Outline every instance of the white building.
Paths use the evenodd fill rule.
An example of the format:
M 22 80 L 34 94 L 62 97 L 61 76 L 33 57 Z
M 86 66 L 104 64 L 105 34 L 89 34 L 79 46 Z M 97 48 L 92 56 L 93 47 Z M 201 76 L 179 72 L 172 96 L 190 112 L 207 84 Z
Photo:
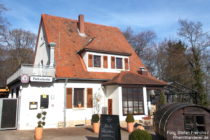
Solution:
M 41 20 L 39 28 L 34 65 L 22 65 L 19 70 L 7 79 L 7 84 L 10 88 L 11 93 L 10 98 L 18 98 L 18 102 L 17 129 L 33 129 L 37 124 L 36 114 L 42 110 L 47 112 L 45 128 L 51 128 L 68 127 L 83 124 L 90 124 L 91 116 L 96 113 L 102 114 L 114 114 L 119 115 L 121 121 L 124 121 L 128 113 L 134 114 L 136 120 L 148 115 L 149 103 L 147 90 L 157 88 L 162 88 L 166 83 L 155 78 L 145 69 L 143 64 L 118 28 L 90 23 L 84 21 L 84 16 L 80 15 L 77 21 L 75 20 L 43 14 Z

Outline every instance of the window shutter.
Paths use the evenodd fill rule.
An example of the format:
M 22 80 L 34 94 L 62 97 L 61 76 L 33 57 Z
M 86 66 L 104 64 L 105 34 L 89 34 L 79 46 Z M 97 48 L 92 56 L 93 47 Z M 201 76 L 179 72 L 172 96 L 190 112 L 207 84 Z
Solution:
M 128 62 L 128 58 L 126 58 L 124 59 L 125 65 L 125 70 L 128 70 L 129 68 Z
M 88 56 L 88 67 L 92 67 L 93 65 L 93 56 L 94 55 L 90 54 Z
M 115 69 L 115 57 L 113 55 L 111 58 L 111 68 L 114 69 Z
M 92 88 L 88 88 L 87 91 L 87 108 L 92 108 L 93 107 L 93 103 L 92 94 L 93 94 L 92 91 L 93 93 Z
M 72 108 L 72 88 L 67 88 L 66 91 L 66 108 Z
M 107 56 L 103 56 L 103 64 L 104 68 L 108 68 L 108 65 Z

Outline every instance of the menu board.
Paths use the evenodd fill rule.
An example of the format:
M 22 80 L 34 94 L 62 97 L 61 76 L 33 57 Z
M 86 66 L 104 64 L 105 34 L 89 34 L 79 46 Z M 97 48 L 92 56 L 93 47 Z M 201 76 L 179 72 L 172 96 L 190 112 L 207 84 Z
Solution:
M 121 135 L 119 121 L 119 116 L 117 115 L 101 115 L 100 124 L 99 139 L 100 140 L 121 140 Z
M 42 94 L 41 97 L 41 102 L 40 107 L 41 109 L 45 109 L 48 108 L 49 102 L 49 95 Z

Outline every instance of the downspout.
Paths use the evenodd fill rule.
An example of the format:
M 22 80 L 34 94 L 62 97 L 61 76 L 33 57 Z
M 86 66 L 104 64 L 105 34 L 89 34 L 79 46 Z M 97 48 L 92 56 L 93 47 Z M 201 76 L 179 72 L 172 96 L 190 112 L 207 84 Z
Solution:
M 65 79 L 64 88 L 64 128 L 66 128 L 66 86 L 68 82 L 68 79 Z

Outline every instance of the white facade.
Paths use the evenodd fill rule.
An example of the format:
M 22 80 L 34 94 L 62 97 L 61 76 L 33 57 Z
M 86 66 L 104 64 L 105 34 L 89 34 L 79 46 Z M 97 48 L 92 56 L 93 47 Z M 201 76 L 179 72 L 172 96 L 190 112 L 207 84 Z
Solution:
M 50 48 L 47 44 L 44 31 L 43 28 L 43 26 L 40 26 L 39 32 L 37 45 L 36 50 L 36 54 L 35 58 L 34 65 L 38 66 L 39 65 L 49 65 L 50 63 Z
M 107 111 L 103 111 L 103 108 L 108 108 L 108 99 L 112 99 L 113 103 L 112 109 L 113 115 L 119 115 L 120 121 L 125 121 L 126 116 L 123 116 L 122 109 L 122 86 L 105 86 L 107 87 L 102 86 L 100 82 L 94 82 L 74 81 L 70 81 L 67 83 L 63 82 L 45 83 L 34 82 L 29 84 L 24 84 L 12 86 L 15 90 L 19 85 L 20 88 L 18 100 L 19 105 L 18 114 L 18 120 L 17 129 L 21 130 L 34 129 L 37 125 L 38 120 L 36 117 L 37 113 L 43 111 L 47 111 L 46 119 L 46 123 L 45 128 L 54 128 L 73 127 L 76 125 L 82 124 L 86 125 L 90 125 L 91 116 L 96 113 L 103 114 L 107 114 Z M 87 108 L 87 104 L 86 100 L 87 96 L 86 91 L 84 98 L 85 103 L 83 108 L 75 108 L 67 109 L 65 101 L 66 101 L 66 88 L 85 88 L 83 89 L 92 88 L 93 90 L 93 108 Z M 42 94 L 49 95 L 49 105 L 47 109 L 40 109 L 40 98 Z M 144 86 L 143 90 L 144 104 L 145 115 L 134 115 L 135 120 L 139 120 L 143 117 L 148 114 L 147 103 L 146 89 Z M 30 111 L 29 106 L 30 102 L 37 102 L 37 109 L 31 110 Z M 99 98 L 99 102 L 96 101 L 96 98 Z
M 123 110 L 122 105 L 122 87 L 120 86 L 107 86 L 106 89 L 106 94 L 108 99 L 112 99 L 113 103 L 112 102 L 113 106 L 113 109 L 112 107 L 113 113 L 113 115 L 119 115 L 120 122 L 121 121 L 125 121 L 126 117 L 125 115 L 124 117 L 122 110 Z M 148 109 L 147 94 L 146 87 L 143 87 L 143 95 L 144 111 L 144 115 L 134 115 L 134 119 L 137 120 L 141 120 L 142 118 L 143 117 L 148 115 Z
M 7 83 L 12 85 L 10 85 L 10 90 L 14 89 L 14 94 L 18 88 L 19 93 L 17 94 L 18 102 L 18 108 L 17 125 L 17 129 L 21 130 L 34 129 L 37 125 L 38 120 L 35 116 L 42 111 L 47 111 L 46 119 L 46 123 L 45 128 L 52 128 L 69 127 L 81 124 L 90 124 L 92 114 L 107 114 L 108 103 L 108 99 L 112 99 L 112 114 L 119 115 L 121 121 L 125 121 L 126 116 L 123 116 L 122 107 L 122 87 L 118 85 L 108 86 L 103 86 L 101 81 L 93 81 L 83 80 L 77 81 L 69 79 L 56 79 L 55 76 L 56 71 L 53 68 L 53 76 L 50 75 L 55 81 L 48 83 L 37 81 L 36 82 L 30 81 L 24 84 L 19 81 L 19 84 L 10 84 L 20 77 L 23 73 L 20 74 Z M 104 72 L 119 73 L 122 71 L 130 71 L 129 56 L 124 56 L 111 54 L 107 54 L 92 52 L 84 52 L 82 56 L 88 72 Z M 54 48 L 57 45 L 53 46 L 47 44 L 44 31 L 42 25 L 40 27 L 37 46 L 36 51 L 36 55 L 34 63 L 35 66 L 42 66 L 49 65 L 54 68 Z M 66 88 L 84 88 L 84 107 L 80 108 L 66 108 Z M 108 68 L 102 68 L 88 67 L 88 56 L 89 54 L 101 56 L 101 66 L 103 66 L 103 56 L 107 56 Z M 144 115 L 134 115 L 135 120 L 140 120 L 144 116 L 148 114 L 147 92 L 146 87 L 143 87 L 143 93 Z M 111 69 L 111 57 L 113 56 L 116 58 L 122 58 L 122 69 Z M 40 109 L 41 95 L 48 95 L 49 99 L 49 104 L 47 109 Z M 87 93 L 86 89 L 92 88 L 93 106 L 92 108 L 87 108 Z M 37 103 L 37 108 L 30 109 L 30 103 Z M 129 60 L 128 61 L 128 69 L 125 69 L 125 59 Z M 38 76 L 47 76 L 42 72 L 44 67 L 40 67 L 41 72 L 42 74 Z M 35 75 L 30 73 L 28 76 L 33 76 Z M 72 97 L 72 103 L 74 96 L 74 91 Z M 47 42 L 50 44 L 51 42 Z
M 66 88 L 92 88 L 93 90 L 93 97 L 95 97 L 97 93 L 101 95 L 100 107 L 102 108 L 105 104 L 105 99 L 103 90 L 100 83 L 89 83 L 79 82 L 81 83 L 75 82 L 71 82 L 66 84 L 64 83 L 35 83 L 24 85 L 21 86 L 21 91 L 20 89 L 18 100 L 19 98 L 18 123 L 18 129 L 22 130 L 27 129 L 33 129 L 37 126 L 37 122 L 38 120 L 36 117 L 37 113 L 41 112 L 43 110 L 47 112 L 46 121 L 46 128 L 55 128 L 64 127 L 64 125 L 67 127 L 76 125 L 77 121 L 81 123 L 87 123 L 84 121 L 90 120 L 92 115 L 93 114 L 97 112 L 95 108 L 87 108 L 86 105 L 86 101 L 85 103 L 85 107 L 83 108 L 79 108 L 65 109 L 65 92 Z M 49 105 L 47 109 L 40 109 L 40 97 L 42 94 L 49 95 Z M 31 102 L 37 102 L 38 104 L 38 108 L 34 110 L 30 110 L 29 107 L 29 103 Z M 84 98 L 86 99 L 86 93 Z M 100 112 L 98 113 L 101 113 L 101 109 Z

